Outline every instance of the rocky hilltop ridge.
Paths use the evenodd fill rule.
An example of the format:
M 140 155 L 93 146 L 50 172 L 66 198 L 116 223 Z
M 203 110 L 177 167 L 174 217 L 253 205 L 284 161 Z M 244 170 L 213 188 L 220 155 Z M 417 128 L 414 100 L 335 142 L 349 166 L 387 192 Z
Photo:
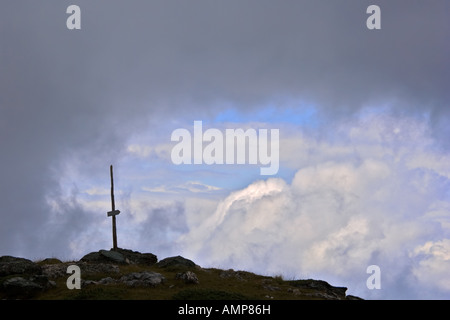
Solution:
M 8 256 L 0 256 L 0 298 L 6 299 L 158 299 L 205 300 L 209 299 L 220 300 L 269 299 L 312 299 L 339 300 L 360 299 L 346 294 L 347 288 L 333 286 L 323 280 L 284 280 L 280 277 L 263 276 L 244 271 L 226 270 L 200 267 L 192 261 L 181 256 L 169 257 L 158 261 L 157 256 L 151 253 L 142 253 L 126 249 L 119 248 L 115 250 L 102 250 L 88 253 L 78 261 L 63 262 L 58 259 L 50 258 L 34 262 L 24 258 Z M 80 269 L 80 288 L 70 289 L 68 283 L 73 272 L 67 269 L 75 265 Z

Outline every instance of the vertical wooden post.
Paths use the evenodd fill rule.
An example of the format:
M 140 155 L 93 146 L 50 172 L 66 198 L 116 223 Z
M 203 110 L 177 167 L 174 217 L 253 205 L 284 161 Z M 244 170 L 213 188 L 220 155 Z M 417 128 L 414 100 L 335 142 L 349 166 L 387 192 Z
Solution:
M 117 248 L 117 242 L 116 223 L 116 214 L 113 214 L 112 217 L 112 224 L 113 244 L 113 250 L 116 250 Z M 113 172 L 113 167 L 111 164 L 110 168 L 111 186 L 111 196 L 112 212 L 115 212 L 115 208 L 114 191 Z

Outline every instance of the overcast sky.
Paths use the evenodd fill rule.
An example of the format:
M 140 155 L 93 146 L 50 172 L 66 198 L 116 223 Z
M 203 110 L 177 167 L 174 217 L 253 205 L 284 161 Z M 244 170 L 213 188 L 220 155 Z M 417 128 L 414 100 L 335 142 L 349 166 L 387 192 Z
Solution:
M 88 1 L 24 0 L 2 2 L 0 13 L 0 197 L 1 208 L 0 254 L 37 259 L 53 256 L 65 260 L 81 258 L 86 253 L 112 247 L 110 218 L 109 165 L 114 164 L 119 246 L 155 254 L 160 258 L 180 254 L 205 267 L 233 268 L 289 278 L 315 278 L 349 288 L 347 293 L 370 299 L 450 299 L 450 45 L 449 0 L 417 1 L 236 0 L 226 1 Z M 201 120 L 205 129 L 279 129 L 280 170 L 274 176 L 260 176 L 260 165 L 175 165 L 171 159 L 171 132 L 180 127 L 193 132 L 194 120 Z M 74 3 L 81 8 L 81 30 L 68 30 L 66 8 Z M 381 30 L 368 30 L 366 8 L 373 3 L 381 8 Z M 366 267 L 376 264 L 381 270 L 381 289 L 368 290 Z

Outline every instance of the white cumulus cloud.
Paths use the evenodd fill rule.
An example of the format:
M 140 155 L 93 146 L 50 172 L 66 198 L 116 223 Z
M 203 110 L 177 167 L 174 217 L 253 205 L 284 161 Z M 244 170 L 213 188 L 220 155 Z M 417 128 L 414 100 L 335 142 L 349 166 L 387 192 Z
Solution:
M 302 160 L 302 166 L 291 181 L 275 178 L 253 182 L 244 189 L 232 192 L 218 204 L 216 210 L 180 239 L 186 244 L 186 249 L 194 258 L 211 265 L 246 269 L 268 274 L 283 274 L 288 277 L 311 277 L 327 279 L 336 284 L 348 286 L 350 294 L 356 294 L 368 298 L 410 298 L 433 297 L 433 289 L 444 290 L 444 295 L 450 296 L 450 268 L 446 267 L 449 262 L 450 245 L 448 179 L 448 167 L 437 161 L 419 161 L 412 167 L 413 159 L 446 159 L 432 145 L 424 124 L 413 120 L 395 123 L 391 118 L 382 119 L 374 114 L 359 122 L 339 129 L 339 134 L 332 139 L 320 140 L 304 135 L 303 149 L 315 152 L 311 160 Z M 383 284 L 381 290 L 369 290 L 365 285 L 367 277 L 366 267 L 373 264 L 380 266 Z M 416 281 L 427 283 L 425 291 L 420 293 Z M 394 123 L 402 137 L 391 130 Z M 196 213 L 188 212 L 188 216 Z

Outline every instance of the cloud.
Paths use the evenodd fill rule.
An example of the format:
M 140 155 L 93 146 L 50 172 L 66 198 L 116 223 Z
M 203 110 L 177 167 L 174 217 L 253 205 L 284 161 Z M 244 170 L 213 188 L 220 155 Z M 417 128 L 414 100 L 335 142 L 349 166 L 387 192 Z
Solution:
M 433 162 L 420 162 L 420 166 L 411 166 L 410 162 L 427 155 L 433 158 L 445 158 L 439 151 L 433 150 L 430 135 L 420 122 L 410 121 L 396 122 L 397 132 L 404 132 L 400 137 L 390 129 L 394 119 L 372 115 L 360 122 L 341 129 L 339 139 L 321 141 L 306 137 L 306 148 L 314 149 L 316 154 L 308 163 L 304 162 L 290 183 L 278 178 L 256 181 L 244 189 L 233 192 L 219 203 L 214 213 L 182 238 L 188 252 L 205 264 L 247 269 L 262 273 L 283 274 L 288 277 L 315 277 L 334 280 L 337 284 L 348 286 L 351 293 L 374 298 L 420 298 L 422 293 L 429 297 L 449 296 L 447 284 L 450 274 L 439 263 L 446 263 L 450 231 L 447 217 L 450 200 L 447 193 L 449 168 Z M 380 265 L 383 282 L 381 291 L 370 291 L 365 285 L 367 277 L 366 268 L 372 264 Z M 416 291 L 420 286 L 417 282 L 426 284 L 421 292 Z M 440 294 L 432 292 L 437 286 Z M 414 144 L 410 139 L 414 135 Z
M 221 188 L 205 184 L 201 182 L 195 181 L 189 181 L 183 184 L 175 186 L 160 186 L 152 188 L 147 187 L 143 187 L 142 190 L 144 191 L 162 193 L 179 193 L 183 192 L 198 193 L 208 193 L 221 190 Z
M 416 263 L 413 270 L 414 275 L 417 279 L 418 283 L 428 289 L 446 292 L 450 291 L 450 278 L 448 272 L 450 265 L 450 239 L 446 238 L 438 241 L 428 241 L 424 244 L 416 247 L 410 255 L 411 257 Z
M 85 193 L 92 196 L 93 195 L 109 195 L 111 191 L 109 190 L 111 189 L 101 188 L 93 187 L 84 191 Z
M 130 144 L 127 148 L 127 152 L 132 155 L 139 158 L 144 159 L 155 159 L 170 160 L 171 145 L 167 143 L 168 144 L 160 144 L 155 146 L 142 144 Z

